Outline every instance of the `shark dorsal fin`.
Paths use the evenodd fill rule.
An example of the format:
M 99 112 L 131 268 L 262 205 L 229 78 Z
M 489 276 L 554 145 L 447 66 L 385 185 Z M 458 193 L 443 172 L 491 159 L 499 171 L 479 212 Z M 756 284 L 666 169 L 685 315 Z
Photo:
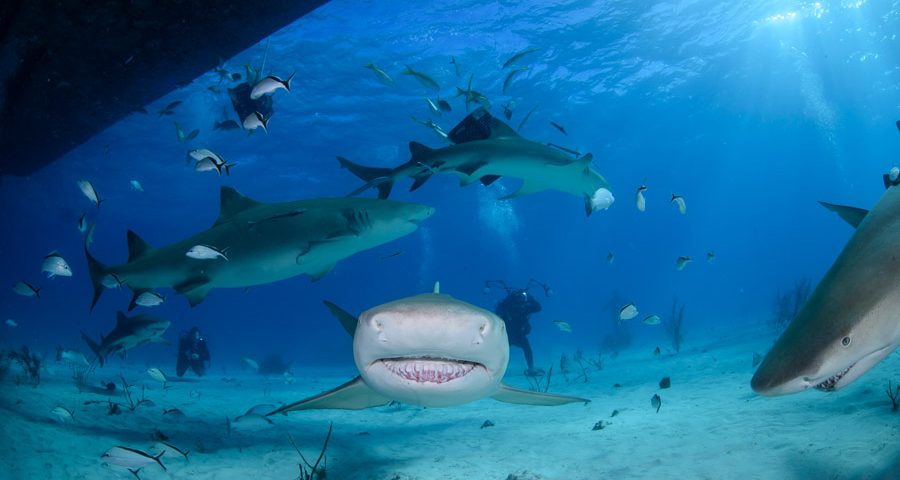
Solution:
M 502 121 L 491 116 L 490 125 L 491 133 L 489 139 L 513 138 L 520 138 L 520 135 L 508 125 Z
M 152 246 L 149 244 L 133 231 L 129 230 L 127 231 L 128 257 L 128 261 L 130 262 L 142 256 L 152 249 Z
M 411 141 L 409 144 L 409 148 L 411 155 L 412 160 L 417 160 L 426 155 L 433 150 L 433 149 L 423 144 L 417 142 Z
M 117 326 L 128 323 L 130 319 L 121 311 L 117 311 Z
M 819 201 L 820 204 L 827 209 L 837 214 L 849 224 L 855 228 L 857 228 L 862 221 L 864 217 L 868 214 L 868 210 L 855 207 L 833 204 L 827 202 Z
M 233 188 L 225 186 L 222 186 L 220 196 L 220 214 L 216 221 L 215 225 L 225 222 L 235 215 L 250 208 L 260 205 L 261 203 L 243 195 Z
M 334 317 L 338 319 L 343 328 L 352 336 L 354 336 L 356 327 L 358 322 L 357 318 L 352 315 L 333 303 L 324 299 L 324 303 Z

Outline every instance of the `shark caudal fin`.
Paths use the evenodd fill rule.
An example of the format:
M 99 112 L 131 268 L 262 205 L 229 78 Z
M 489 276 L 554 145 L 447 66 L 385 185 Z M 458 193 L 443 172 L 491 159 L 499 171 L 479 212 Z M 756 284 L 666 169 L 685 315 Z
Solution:
M 80 333 L 82 337 L 92 351 L 96 356 L 98 360 L 101 367 L 103 367 L 104 362 L 104 358 L 100 350 L 100 346 L 89 337 L 83 332 Z
M 90 226 L 86 235 L 85 234 L 84 250 L 88 265 L 89 276 L 93 287 L 93 296 L 90 308 L 91 313 L 94 308 L 105 288 L 102 281 L 107 272 L 107 268 L 100 262 L 93 257 L 89 250 L 89 241 L 92 237 L 96 224 Z
M 340 166 L 347 169 L 356 176 L 366 182 L 363 186 L 355 190 L 346 196 L 353 196 L 374 186 L 378 191 L 378 198 L 383 199 L 388 198 L 393 186 L 394 180 L 393 175 L 395 169 L 380 167 L 371 167 L 365 166 L 355 163 L 344 157 L 337 156 Z

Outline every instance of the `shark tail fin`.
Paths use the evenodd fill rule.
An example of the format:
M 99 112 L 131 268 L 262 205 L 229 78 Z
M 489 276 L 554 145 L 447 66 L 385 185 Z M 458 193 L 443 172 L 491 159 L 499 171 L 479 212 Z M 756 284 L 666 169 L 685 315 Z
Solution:
M 356 176 L 367 183 L 347 196 L 353 196 L 371 187 L 375 187 L 378 191 L 378 198 L 384 199 L 388 197 L 392 189 L 394 181 L 393 179 L 394 169 L 382 167 L 371 167 L 365 166 L 355 163 L 344 157 L 337 156 L 340 166 L 347 169 Z
M 101 367 L 103 367 L 104 362 L 104 358 L 100 351 L 100 346 L 89 337 L 83 332 L 80 333 L 82 337 L 92 351 L 96 356 L 98 360 Z
M 108 269 L 92 255 L 89 250 L 89 242 L 92 237 L 96 224 L 90 226 L 85 237 L 84 250 L 88 265 L 89 274 L 93 289 L 93 296 L 90 308 L 92 312 L 94 308 L 105 288 L 101 282 Z

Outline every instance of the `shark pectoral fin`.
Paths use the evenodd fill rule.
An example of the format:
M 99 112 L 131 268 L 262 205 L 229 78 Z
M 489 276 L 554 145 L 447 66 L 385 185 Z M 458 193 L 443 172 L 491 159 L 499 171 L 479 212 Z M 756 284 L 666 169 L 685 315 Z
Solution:
M 344 310 L 335 304 L 327 300 L 323 300 L 324 303 L 334 317 L 338 319 L 343 328 L 352 336 L 355 334 L 355 330 L 358 322 L 357 318 L 348 312 Z
M 153 248 L 151 246 L 134 232 L 131 230 L 127 230 L 128 259 L 128 263 L 144 255 Z
M 309 273 L 312 281 L 315 282 L 320 280 L 331 271 L 335 267 L 335 263 L 331 263 L 323 267 L 316 271 Z
M 507 403 L 543 406 L 554 406 L 572 403 L 589 403 L 590 399 L 546 393 L 520 389 L 501 384 L 500 391 L 492 396 L 493 399 Z
M 420 187 L 430 178 L 432 174 L 426 171 L 426 172 L 414 175 L 414 181 L 409 190 L 410 191 L 415 191 Z
M 499 200 L 506 200 L 541 191 L 547 189 L 547 187 L 536 182 L 532 181 L 524 181 L 518 190 L 508 195 L 499 198 Z
M 265 415 L 269 416 L 295 410 L 328 409 L 345 409 L 356 410 L 385 405 L 391 401 L 391 399 L 377 393 L 364 383 L 360 376 L 338 387 L 303 400 L 286 405 Z
M 489 186 L 501 177 L 500 175 L 485 175 L 480 178 L 480 182 L 485 186 Z
M 488 163 L 484 161 L 478 161 L 476 162 L 471 162 L 463 164 L 455 168 L 455 170 L 468 176 L 472 176 L 477 170 L 481 168 Z
M 207 277 L 195 277 L 173 287 L 176 291 L 178 293 L 186 297 L 189 302 L 191 307 L 195 306 L 203 301 L 212 288 L 209 284 L 211 280 Z
M 841 218 L 855 228 L 857 228 L 862 221 L 864 217 L 868 214 L 868 210 L 856 207 L 833 204 L 823 201 L 819 201 L 820 204 L 827 209 L 835 213 Z

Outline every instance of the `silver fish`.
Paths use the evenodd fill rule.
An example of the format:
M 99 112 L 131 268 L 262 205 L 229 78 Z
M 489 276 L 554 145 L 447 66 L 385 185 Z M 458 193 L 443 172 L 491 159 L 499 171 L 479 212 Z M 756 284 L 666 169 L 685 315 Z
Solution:
M 390 86 L 394 86 L 394 80 L 385 72 L 376 66 L 372 63 L 367 64 L 363 67 L 373 71 L 379 81 L 385 85 Z
M 552 323 L 558 327 L 560 331 L 571 333 L 572 331 L 571 327 L 569 323 L 561 320 L 554 320 Z
M 647 190 L 647 185 L 642 185 L 638 187 L 636 194 L 636 206 L 639 212 L 644 212 L 646 208 L 645 196 L 643 192 Z
M 656 314 L 645 317 L 642 322 L 645 324 L 650 325 L 659 325 L 661 322 L 661 318 Z
M 257 112 L 253 112 L 243 119 L 242 123 L 245 130 L 252 131 L 261 128 L 267 133 L 267 126 L 269 119 L 266 119 L 261 113 Z
M 15 320 L 11 319 L 7 319 L 5 323 L 9 326 L 14 328 L 18 326 L 18 324 Z
M 681 256 L 677 259 L 676 264 L 676 270 L 680 271 L 683 270 L 686 265 L 692 261 L 691 257 L 687 256 Z
M 241 360 L 242 362 L 247 365 L 253 369 L 258 371 L 259 367 L 258 363 L 253 359 L 242 355 Z
M 72 271 L 65 259 L 59 255 L 56 250 L 45 256 L 42 262 L 42 272 L 47 273 L 48 278 L 52 278 L 58 276 L 68 277 L 72 276 Z
M 290 84 L 296 73 L 294 71 L 288 78 L 284 80 L 274 75 L 269 75 L 256 83 L 251 91 L 250 98 L 255 100 L 265 95 L 273 93 L 279 89 L 283 89 L 290 92 Z
M 221 258 L 227 261 L 228 259 L 225 253 L 226 249 L 220 250 L 214 247 L 203 245 L 195 245 L 186 252 L 186 256 L 190 258 L 204 260 L 211 260 Z
M 250 413 L 239 416 L 232 421 L 226 418 L 229 433 L 234 432 L 242 432 L 257 431 L 269 428 L 273 426 L 274 422 L 265 416 L 254 413 Z
M 81 352 L 73 350 L 65 350 L 58 346 L 57 351 L 56 360 L 60 362 L 64 362 L 72 365 L 89 366 L 89 363 L 85 356 Z
M 138 180 L 131 180 L 129 183 L 135 190 L 140 192 L 144 192 L 144 189 L 141 184 Z
M 164 384 L 168 381 L 166 376 L 159 368 L 155 367 L 150 367 L 152 368 L 148 368 L 147 373 L 152 379 Z
M 90 181 L 84 180 L 79 180 L 77 184 L 79 188 L 86 197 L 99 208 L 101 203 L 105 200 L 100 198 L 100 197 L 96 190 L 93 186 Z
M 505 95 L 514 78 L 519 74 L 528 70 L 529 70 L 529 67 L 521 67 L 510 71 L 503 83 L 502 93 Z
M 634 304 L 635 303 L 629 303 L 621 308 L 619 314 L 619 319 L 624 321 L 625 320 L 630 320 L 634 318 L 639 314 L 638 310 Z
M 163 296 L 155 292 L 150 291 L 148 292 L 144 292 L 137 296 L 135 300 L 135 304 L 146 307 L 152 307 L 157 306 L 162 304 L 165 300 Z
M 168 453 L 167 458 L 173 456 L 173 454 L 177 454 L 181 456 L 186 460 L 189 461 L 188 456 L 191 451 L 184 451 L 173 445 L 167 442 L 163 441 L 159 441 L 154 444 L 153 448 L 157 451 L 164 453 Z
M 539 49 L 531 47 L 533 48 L 527 48 L 516 53 L 512 56 L 503 64 L 502 68 L 506 68 L 512 65 L 517 61 L 526 55 L 539 51 L 537 50 Z
M 74 420 L 74 416 L 73 412 L 61 406 L 56 406 L 50 413 L 51 418 L 60 423 L 68 423 Z
M 119 288 L 123 285 L 121 281 L 118 276 L 114 273 L 108 273 L 102 277 L 101 282 L 102 285 L 107 288 L 114 289 Z
M 706 255 L 706 259 L 707 263 L 711 263 L 715 258 L 715 254 L 712 252 L 708 252 Z
M 13 291 L 18 294 L 23 296 L 30 297 L 40 298 L 40 288 L 35 287 L 29 283 L 22 281 L 17 281 L 13 287 Z
M 142 467 L 155 461 L 165 472 L 166 468 L 159 459 L 166 452 L 162 452 L 156 457 L 142 451 L 122 446 L 117 446 L 110 449 L 101 456 L 105 462 L 112 464 L 129 468 Z
M 686 205 L 685 200 L 680 195 L 672 194 L 671 202 L 676 204 L 678 210 L 682 215 L 686 214 Z
M 437 82 L 426 74 L 416 71 L 409 66 L 410 65 L 405 65 L 406 69 L 402 74 L 413 76 L 417 80 L 424 86 L 432 90 L 436 91 L 441 90 Z

